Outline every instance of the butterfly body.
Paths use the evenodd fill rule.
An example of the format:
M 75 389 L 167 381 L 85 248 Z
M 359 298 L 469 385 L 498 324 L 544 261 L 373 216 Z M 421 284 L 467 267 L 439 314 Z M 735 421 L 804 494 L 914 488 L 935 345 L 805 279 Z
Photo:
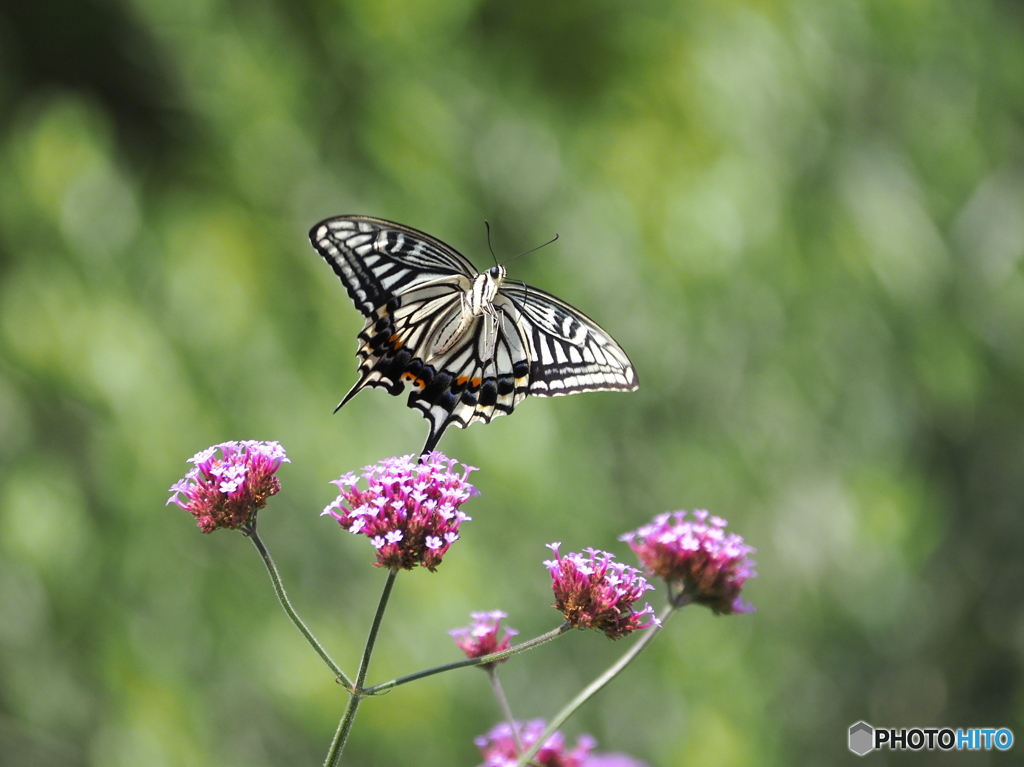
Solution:
M 312 244 L 339 276 L 367 322 L 358 337 L 359 379 L 340 403 L 339 408 L 366 387 L 380 387 L 397 396 L 410 386 L 409 406 L 421 410 L 432 426 L 423 451 L 433 450 L 448 425 L 466 426 L 512 412 L 527 395 L 556 396 L 591 390 L 636 390 L 638 383 L 635 370 L 618 344 L 592 320 L 555 297 L 528 285 L 505 286 L 506 267 L 495 266 L 478 273 L 465 257 L 438 239 L 400 224 L 366 216 L 339 216 L 316 224 L 309 234 Z

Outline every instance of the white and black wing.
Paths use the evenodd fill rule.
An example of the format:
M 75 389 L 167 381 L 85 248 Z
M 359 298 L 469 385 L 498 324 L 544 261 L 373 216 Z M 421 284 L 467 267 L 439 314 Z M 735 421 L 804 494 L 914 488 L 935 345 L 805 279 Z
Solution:
M 521 313 L 520 322 L 528 339 L 530 352 L 529 393 L 535 396 L 558 396 L 587 391 L 636 390 L 639 384 L 637 373 L 627 355 L 613 338 L 595 322 L 578 310 L 553 295 L 530 286 L 519 288 L 506 288 L 501 293 L 511 299 Z
M 397 295 L 435 279 L 460 275 L 472 280 L 477 272 L 469 260 L 444 243 L 427 234 L 403 225 L 372 217 L 352 215 L 326 219 L 312 228 L 309 236 L 313 246 L 341 278 L 357 308 L 368 318 Z

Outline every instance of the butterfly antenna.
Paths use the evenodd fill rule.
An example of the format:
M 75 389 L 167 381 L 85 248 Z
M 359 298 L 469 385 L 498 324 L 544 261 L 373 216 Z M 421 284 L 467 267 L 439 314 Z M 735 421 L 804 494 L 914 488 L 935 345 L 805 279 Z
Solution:
M 554 243 L 558 240 L 560 235 L 556 232 L 552 239 L 535 247 L 519 253 L 507 259 L 504 263 L 506 264 L 512 260 L 521 256 L 526 255 Z M 484 221 L 487 233 L 487 241 L 489 250 L 496 265 L 498 265 L 498 261 L 493 248 L 491 237 L 491 227 L 488 220 Z
M 560 235 L 556 232 L 553 238 L 542 244 L 517 254 L 506 260 L 506 264 L 512 260 L 519 257 L 536 251 L 542 248 L 552 244 L 558 240 Z
M 487 241 L 488 247 L 493 259 L 496 266 L 498 265 L 498 262 L 492 246 L 491 235 L 491 228 L 488 220 L 485 219 L 484 223 L 486 228 L 487 236 Z

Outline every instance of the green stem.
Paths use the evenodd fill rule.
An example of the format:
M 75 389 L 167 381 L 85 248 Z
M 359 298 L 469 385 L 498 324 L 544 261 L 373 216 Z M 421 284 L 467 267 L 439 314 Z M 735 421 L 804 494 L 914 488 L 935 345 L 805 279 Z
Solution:
M 336 679 L 348 689 L 352 688 L 351 682 L 340 668 L 327 653 L 301 619 L 291 604 L 287 596 L 279 573 L 269 552 L 256 531 L 255 520 L 250 525 L 243 529 L 252 541 L 261 555 L 270 577 L 277 596 L 284 610 L 293 623 L 334 674 Z
M 549 739 L 571 715 L 627 667 L 657 635 L 676 609 L 669 604 L 660 617 L 660 623 L 645 630 L 643 636 L 617 661 L 575 697 L 552 718 L 544 732 L 518 760 L 517 767 L 525 767 Z
M 356 712 L 361 702 L 361 696 L 353 694 L 350 698 L 344 714 L 341 720 L 324 763 L 324 767 L 335 767 L 340 764 L 340 759 L 354 720 Z
M 356 680 L 351 689 L 352 694 L 325 761 L 325 767 L 337 767 L 340 763 L 340 759 L 358 709 L 362 701 L 369 694 L 363 688 L 370 661 L 384 613 L 397 575 L 397 570 L 390 570 L 367 638 Z
M 377 607 L 364 650 L 356 681 L 355 689 L 359 694 L 363 694 L 363 687 L 368 669 L 370 660 L 385 610 L 397 576 L 397 570 L 389 570 L 388 576 Z
M 354 703 L 357 699 L 356 696 L 351 696 L 344 715 L 340 721 L 328 753 L 324 763 L 324 767 L 330 767 L 338 763 L 343 748 L 348 736 L 354 718 L 355 712 L 349 710 L 353 709 Z
M 500 661 L 519 653 L 550 641 L 571 629 L 567 623 L 555 629 L 528 641 L 499 652 L 477 658 L 463 660 L 435 667 L 404 676 L 366 688 L 363 692 L 366 696 L 381 694 L 403 684 L 421 679 L 432 675 L 459 668 L 477 666 Z

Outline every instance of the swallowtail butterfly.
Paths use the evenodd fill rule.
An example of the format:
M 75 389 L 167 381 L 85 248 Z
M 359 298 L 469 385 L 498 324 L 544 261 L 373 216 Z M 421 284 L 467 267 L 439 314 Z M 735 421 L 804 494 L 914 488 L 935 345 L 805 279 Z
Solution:
M 619 345 L 591 319 L 554 296 L 524 284 L 505 284 L 506 268 L 498 265 L 479 273 L 461 253 L 432 236 L 400 224 L 368 216 L 340 216 L 320 222 L 310 230 L 311 243 L 341 279 L 354 303 L 367 319 L 359 338 L 359 379 L 340 403 L 339 409 L 365 387 L 380 387 L 397 396 L 410 384 L 409 407 L 420 409 L 431 425 L 423 452 L 434 449 L 448 425 L 463 427 L 509 413 L 529 395 L 557 396 L 586 391 L 635 390 L 639 386 L 636 371 Z

